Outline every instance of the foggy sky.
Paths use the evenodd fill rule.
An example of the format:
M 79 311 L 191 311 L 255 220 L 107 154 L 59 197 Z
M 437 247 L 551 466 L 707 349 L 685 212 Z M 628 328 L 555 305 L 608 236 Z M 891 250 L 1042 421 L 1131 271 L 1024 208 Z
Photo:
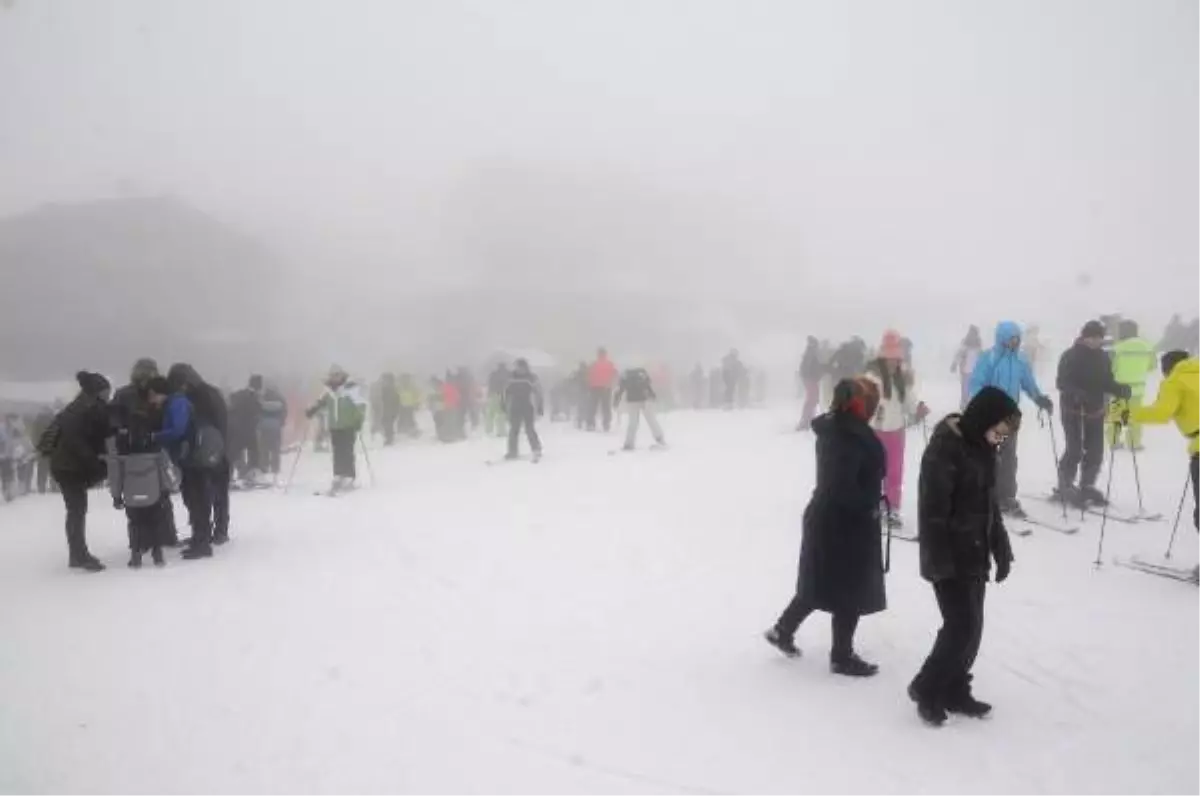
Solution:
M 1071 321 L 1115 308 L 1135 312 L 1195 311 L 1197 288 L 1197 13 L 1195 3 L 1163 0 L 848 0 L 769 2 L 498 0 L 494 2 L 347 2 L 343 0 L 10 0 L 0 17 L 0 213 L 126 192 L 174 193 L 264 238 L 301 271 L 319 275 L 335 264 L 384 289 L 470 282 L 479 267 L 458 235 L 481 173 L 526 172 L 587 194 L 602 209 L 606 197 L 645 203 L 645 223 L 670 235 L 638 230 L 627 249 L 605 250 L 620 262 L 562 262 L 553 274 L 563 285 L 603 283 L 606 268 L 634 290 L 808 299 L 818 293 L 932 304 L 957 299 L 1000 315 L 1056 311 L 1069 296 Z M 1095 280 L 1082 296 L 1071 286 L 1084 270 Z M 521 234 L 537 238 L 537 219 L 524 218 Z M 596 241 L 619 234 L 598 220 Z

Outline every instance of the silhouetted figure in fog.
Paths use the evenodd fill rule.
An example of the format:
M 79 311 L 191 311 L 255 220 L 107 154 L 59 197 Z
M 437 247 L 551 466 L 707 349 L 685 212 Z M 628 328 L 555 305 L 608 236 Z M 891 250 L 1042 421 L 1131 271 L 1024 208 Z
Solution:
M 597 413 L 601 416 L 603 430 L 607 432 L 611 429 L 612 419 L 612 401 L 613 389 L 617 379 L 617 369 L 611 361 L 605 348 L 599 348 L 597 354 L 597 358 L 588 369 L 588 384 L 590 392 L 590 401 L 587 425 L 589 431 L 595 431 L 597 427 Z
M 519 458 L 519 435 L 524 428 L 535 461 L 540 458 L 542 449 L 540 440 L 535 427 L 535 418 L 544 416 L 544 401 L 540 383 L 536 375 L 531 372 L 528 362 L 518 358 L 514 364 L 514 369 L 504 391 L 504 405 L 510 426 L 509 431 L 506 459 L 513 460 Z

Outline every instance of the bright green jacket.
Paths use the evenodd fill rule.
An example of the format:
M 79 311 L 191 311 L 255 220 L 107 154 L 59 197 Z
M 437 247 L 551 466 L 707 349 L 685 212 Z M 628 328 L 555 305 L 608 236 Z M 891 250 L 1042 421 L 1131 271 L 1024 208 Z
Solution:
M 1140 337 L 1133 337 L 1114 343 L 1112 350 L 1112 370 L 1114 378 L 1118 383 L 1130 386 L 1134 395 L 1139 397 L 1143 394 L 1148 375 L 1155 369 L 1156 363 L 1155 351 L 1152 345 Z

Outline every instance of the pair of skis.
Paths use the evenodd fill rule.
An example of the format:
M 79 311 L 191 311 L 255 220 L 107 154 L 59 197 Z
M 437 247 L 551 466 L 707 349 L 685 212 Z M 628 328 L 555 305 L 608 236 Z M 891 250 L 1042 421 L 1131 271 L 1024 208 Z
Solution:
M 533 464 L 539 463 L 542 457 L 542 453 L 535 453 L 528 457 L 524 455 L 516 457 L 510 457 L 506 456 L 495 459 L 486 460 L 485 465 L 490 467 L 522 461 L 527 461 Z
M 1196 568 L 1190 569 L 1152 562 L 1135 556 L 1128 558 L 1114 558 L 1114 563 L 1125 568 L 1137 570 L 1148 574 L 1194 584 L 1198 584 Z
M 1124 524 L 1137 524 L 1141 522 L 1158 522 L 1163 520 L 1164 516 L 1160 513 L 1150 513 L 1146 512 L 1133 514 L 1115 509 L 1110 505 L 1106 512 L 1103 506 L 1098 506 L 1094 504 L 1089 504 L 1082 510 L 1087 514 L 1101 517 L 1106 515 L 1109 520 Z M 1026 496 L 1042 501 L 1061 506 L 1063 501 L 1058 495 L 1051 494 L 1047 495 Z M 1068 504 L 1068 510 L 1080 511 L 1077 505 Z

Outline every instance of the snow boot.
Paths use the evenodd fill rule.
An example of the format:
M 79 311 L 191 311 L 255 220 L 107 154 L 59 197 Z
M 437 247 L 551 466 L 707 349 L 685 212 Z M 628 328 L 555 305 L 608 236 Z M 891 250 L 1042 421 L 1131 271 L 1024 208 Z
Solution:
M 1000 502 L 1000 510 L 1002 515 L 1016 519 L 1027 519 L 1028 515 L 1018 500 L 1014 498 L 1010 498 Z
M 944 707 L 947 712 L 959 714 L 973 718 L 984 718 L 991 712 L 992 706 L 988 703 L 976 699 L 968 693 L 959 697 L 947 700 Z
M 192 545 L 182 553 L 182 558 L 186 560 L 194 560 L 202 558 L 212 558 L 213 552 L 210 545 Z
M 786 636 L 777 627 L 773 627 L 764 632 L 764 639 L 788 658 L 799 658 L 802 654 L 801 650 L 795 646 L 794 639 Z
M 229 541 L 229 536 L 227 531 L 225 532 L 215 533 L 213 537 L 212 543 L 215 545 L 223 545 Z
M 152 560 L 155 566 L 160 567 L 165 565 L 162 548 L 157 546 L 152 549 Z
M 1102 507 L 1108 504 L 1104 494 L 1093 486 L 1085 486 L 1080 488 L 1079 492 L 1083 501 L 1092 506 L 1098 506 Z
M 89 553 L 86 553 L 82 555 L 71 559 L 69 563 L 70 568 L 82 569 L 89 572 L 99 572 L 105 570 L 105 565 Z
M 127 566 L 132 569 L 140 569 L 142 565 L 142 559 L 143 553 L 139 550 L 131 551 L 131 556 Z
M 851 651 L 848 655 L 836 656 L 830 656 L 830 668 L 833 673 L 851 677 L 870 677 L 876 675 L 879 670 L 878 665 L 867 662 Z
M 925 724 L 932 727 L 941 727 L 946 722 L 948 717 L 945 709 L 935 701 L 926 698 L 919 694 L 915 686 L 910 684 L 907 690 L 908 695 L 912 701 L 916 703 L 918 715 Z

